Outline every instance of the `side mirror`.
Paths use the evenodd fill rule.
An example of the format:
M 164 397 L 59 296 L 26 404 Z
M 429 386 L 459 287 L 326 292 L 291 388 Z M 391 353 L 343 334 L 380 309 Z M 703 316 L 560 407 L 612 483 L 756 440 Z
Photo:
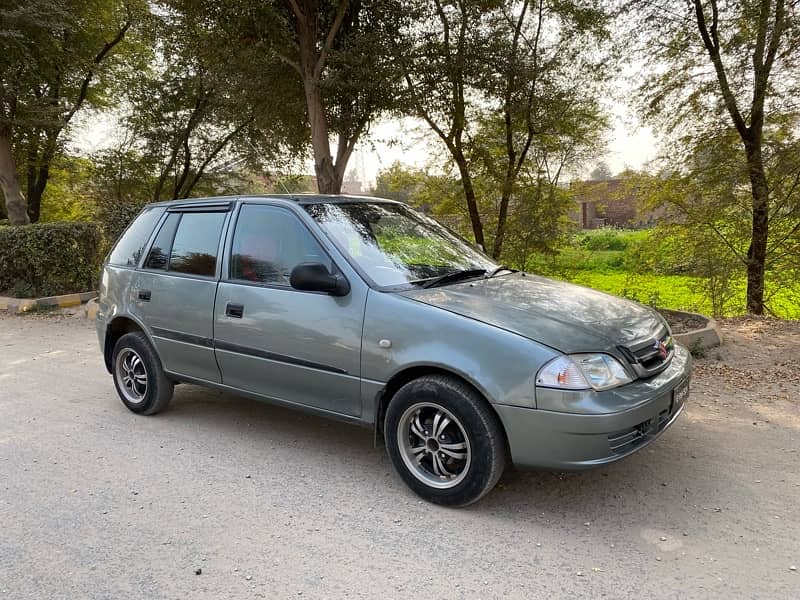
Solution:
M 334 296 L 346 296 L 350 291 L 350 285 L 346 278 L 340 275 L 334 275 L 330 273 L 325 265 L 317 263 L 302 263 L 293 268 L 290 277 L 290 283 L 292 287 L 299 290 L 324 292 Z

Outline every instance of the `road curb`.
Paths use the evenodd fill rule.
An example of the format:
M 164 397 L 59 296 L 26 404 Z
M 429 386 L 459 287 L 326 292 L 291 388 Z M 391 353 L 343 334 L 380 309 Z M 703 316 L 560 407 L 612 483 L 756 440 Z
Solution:
M 721 345 L 723 341 L 721 331 L 715 319 L 701 314 L 684 311 L 671 310 L 670 312 L 689 315 L 702 319 L 707 323 L 704 327 L 683 333 L 673 334 L 673 338 L 678 342 L 691 350 L 698 348 L 707 349 L 713 348 Z
M 87 292 L 38 298 L 20 298 L 0 297 L 0 311 L 6 311 L 10 313 L 28 312 L 39 307 L 57 307 L 61 308 L 78 306 L 89 301 L 97 296 L 97 291 L 91 291 Z
M 85 315 L 87 319 L 92 320 L 96 320 L 99 305 L 96 297 L 87 302 L 84 308 Z

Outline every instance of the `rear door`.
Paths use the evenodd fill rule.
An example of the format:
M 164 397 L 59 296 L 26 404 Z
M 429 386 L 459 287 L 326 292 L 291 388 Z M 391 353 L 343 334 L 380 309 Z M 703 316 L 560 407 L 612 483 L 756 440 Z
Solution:
M 360 389 L 361 334 L 367 289 L 363 282 L 351 280 L 351 293 L 344 297 L 334 297 L 324 293 L 301 291 L 291 288 L 288 277 L 295 265 L 305 262 L 322 263 L 335 272 L 337 266 L 301 217 L 288 207 L 253 202 L 241 204 L 232 235 L 227 268 L 220 282 L 215 310 L 215 348 L 224 384 L 272 398 L 351 416 L 359 416 L 361 412 Z
M 230 213 L 230 204 L 191 206 L 170 209 L 161 221 L 160 228 L 149 250 L 141 269 L 136 272 L 131 290 L 131 311 L 144 322 L 151 335 L 165 369 L 171 373 L 213 382 L 221 382 L 220 372 L 215 359 L 213 345 L 213 311 L 219 276 L 223 233 Z

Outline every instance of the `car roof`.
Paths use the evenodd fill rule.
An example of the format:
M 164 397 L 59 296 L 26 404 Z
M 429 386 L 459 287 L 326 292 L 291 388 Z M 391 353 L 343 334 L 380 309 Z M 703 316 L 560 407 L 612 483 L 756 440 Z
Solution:
M 163 201 L 149 204 L 148 206 L 177 206 L 211 204 L 218 204 L 224 202 L 232 202 L 242 199 L 274 199 L 294 202 L 303 205 L 324 203 L 328 204 L 345 203 L 398 203 L 397 201 L 388 199 L 367 196 L 349 195 L 339 195 L 304 193 L 295 194 L 246 194 L 231 196 L 220 196 L 182 199 Z

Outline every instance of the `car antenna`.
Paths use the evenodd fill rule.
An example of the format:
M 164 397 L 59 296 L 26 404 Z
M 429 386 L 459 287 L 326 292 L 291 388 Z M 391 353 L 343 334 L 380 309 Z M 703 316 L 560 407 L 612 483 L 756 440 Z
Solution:
M 286 195 L 290 196 L 293 200 L 297 199 L 295 195 L 290 192 L 285 184 L 282 179 L 278 179 L 278 182 L 283 189 L 286 194 Z

